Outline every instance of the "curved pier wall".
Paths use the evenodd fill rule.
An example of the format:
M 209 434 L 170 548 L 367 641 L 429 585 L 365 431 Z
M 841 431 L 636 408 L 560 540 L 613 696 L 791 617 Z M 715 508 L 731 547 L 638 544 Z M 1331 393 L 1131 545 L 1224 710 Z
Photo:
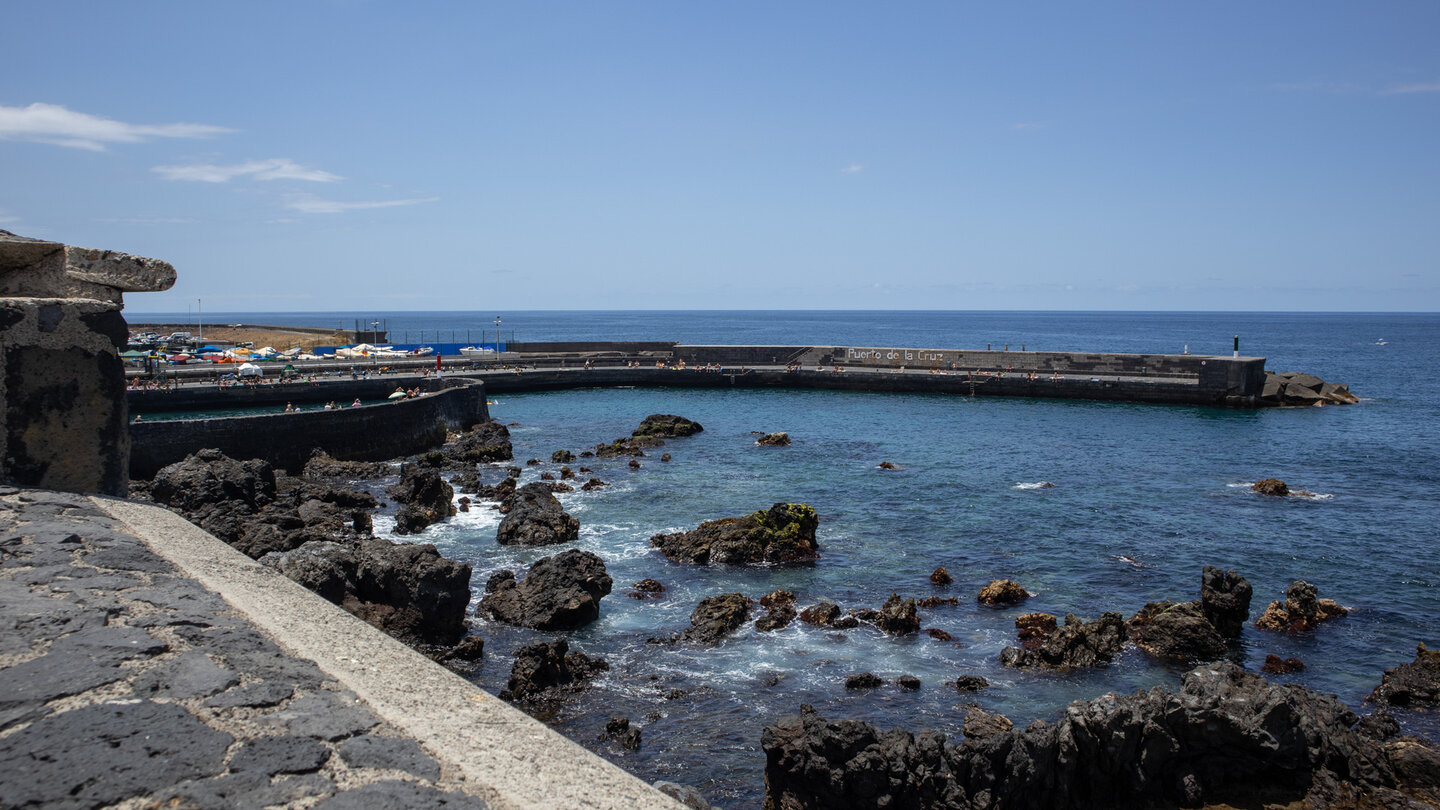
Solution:
M 632 368 L 598 367 L 590 369 L 555 369 L 471 374 L 484 381 L 492 394 L 607 387 L 766 388 L 833 390 L 868 392 L 937 393 L 956 395 L 1041 397 L 1171 404 L 1230 406 L 1256 406 L 1253 397 L 1236 395 L 1230 387 L 1202 385 L 1198 379 L 1152 377 L 1143 379 L 1111 376 L 1026 379 L 1022 374 L 970 377 L 964 374 L 935 374 L 852 368 L 844 372 L 803 370 L 751 369 L 744 372 L 729 370 L 722 372 L 648 367 Z
M 130 426 L 131 447 L 130 466 L 132 477 L 150 478 L 162 467 L 181 460 L 199 449 L 214 448 L 237 459 L 260 458 L 296 474 L 317 448 L 341 460 L 381 461 L 416 453 L 444 442 L 447 429 L 465 429 L 489 419 L 484 384 L 474 381 L 445 381 L 449 387 L 419 398 L 361 407 L 223 418 L 132 422 Z M 340 382 L 317 387 L 325 400 L 337 399 Z M 205 407 L 199 403 L 180 407 Z
M 339 405 L 345 406 L 355 399 L 370 400 L 386 399 L 398 387 L 417 388 L 428 393 L 447 389 L 457 383 L 452 379 L 425 379 L 380 376 L 365 380 L 353 380 L 346 377 L 323 378 L 318 382 L 297 382 L 226 387 L 198 386 L 177 389 L 133 390 L 126 392 L 129 410 L 131 414 L 157 412 L 258 407 L 262 406 L 334 401 Z

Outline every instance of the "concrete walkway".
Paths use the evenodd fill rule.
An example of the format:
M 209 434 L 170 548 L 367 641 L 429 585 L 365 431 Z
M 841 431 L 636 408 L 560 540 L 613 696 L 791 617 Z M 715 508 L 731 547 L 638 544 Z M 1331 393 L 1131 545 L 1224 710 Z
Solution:
M 292 807 L 297 808 L 679 808 L 679 804 L 273 571 L 260 566 L 172 513 L 149 504 L 0 486 L 0 808 Z

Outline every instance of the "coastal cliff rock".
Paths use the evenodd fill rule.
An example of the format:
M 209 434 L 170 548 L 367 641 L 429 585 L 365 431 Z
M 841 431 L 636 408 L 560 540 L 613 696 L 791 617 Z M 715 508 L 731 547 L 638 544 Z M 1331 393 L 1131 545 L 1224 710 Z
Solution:
M 1385 670 L 1381 684 L 1370 694 L 1369 700 L 1392 705 L 1411 706 L 1434 706 L 1440 703 L 1440 651 L 1429 650 L 1424 643 L 1419 643 L 1414 661 Z
M 609 664 L 602 658 L 588 656 L 580 651 L 570 652 L 567 639 L 560 638 L 550 642 L 538 642 L 524 646 L 517 651 L 506 689 L 499 696 L 504 700 L 531 702 L 547 699 L 554 699 L 583 688 L 596 676 L 609 669 Z
M 1109 612 L 1090 622 L 1085 622 L 1072 614 L 1067 615 L 1064 623 L 1042 641 L 1032 647 L 1028 645 L 1023 648 L 1007 647 L 1003 649 L 1000 658 L 1002 664 L 1013 667 L 1063 669 L 1106 666 L 1121 650 L 1126 637 L 1124 618 L 1118 613 Z
M 727 518 L 703 523 L 693 531 L 657 535 L 651 537 L 651 545 L 657 547 L 672 561 L 699 564 L 737 564 L 805 562 L 819 557 L 815 533 L 819 520 L 814 509 L 805 504 L 777 503 L 769 509 L 738 518 Z
M 635 437 L 644 437 L 665 438 L 690 436 L 703 431 L 703 427 L 698 423 L 680 416 L 667 414 L 653 414 L 646 417 L 631 435 Z
M 457 461 L 471 463 L 483 463 L 513 460 L 513 449 L 510 435 L 507 427 L 499 422 L 492 421 L 478 424 L 444 447 L 444 454 Z
M 1355 404 L 1360 399 L 1350 392 L 1347 385 L 1326 382 L 1312 375 L 1294 372 L 1277 373 L 1267 370 L 1260 398 L 1260 403 L 1270 405 L 1303 406 L 1334 404 Z
M 743 625 L 749 616 L 752 604 L 751 600 L 738 592 L 707 597 L 700 602 L 692 613 L 690 626 L 681 635 L 679 639 L 706 644 L 714 644 Z
M 766 810 L 848 810 L 852 808 L 944 808 L 948 810 L 1014 810 L 1037 807 L 1079 810 L 1107 806 L 1118 796 L 1129 806 L 1195 807 L 1220 802 L 1242 806 L 1309 800 L 1309 807 L 1336 806 L 1343 798 L 1364 794 L 1373 807 L 1409 807 L 1398 787 L 1423 788 L 1424 778 L 1406 778 L 1392 762 L 1418 763 L 1421 774 L 1434 749 L 1417 741 L 1418 751 L 1391 750 L 1354 730 L 1356 715 L 1334 698 L 1297 686 L 1272 684 L 1227 662 L 1199 667 L 1186 674 L 1178 694 L 1161 688 L 1073 703 L 1056 724 L 1036 723 L 1023 730 L 986 722 L 984 731 L 952 744 L 939 732 L 882 731 L 854 719 L 828 722 L 810 706 L 763 729 L 761 744 L 766 756 Z
M 1349 610 L 1330 599 L 1319 599 L 1316 587 L 1302 580 L 1297 580 L 1287 588 L 1284 602 L 1274 601 L 1269 604 L 1263 614 L 1256 620 L 1255 625 L 1258 629 L 1275 631 L 1302 632 L 1311 630 L 1321 623 L 1348 615 Z
M 479 610 L 499 622 L 542 630 L 563 630 L 581 627 L 598 618 L 600 599 L 611 592 L 613 582 L 600 558 L 588 551 L 571 550 L 535 561 L 523 582 L 517 582 L 513 571 L 500 571 L 490 577 Z
M 548 484 L 536 482 L 518 488 L 509 502 L 511 506 L 497 528 L 496 541 L 503 545 L 541 546 L 576 541 L 578 537 L 579 521 L 564 510 Z
M 455 645 L 466 634 L 465 612 L 470 600 L 470 565 L 443 558 L 431 544 L 398 544 L 382 538 L 369 537 L 346 543 L 310 541 L 290 551 L 266 554 L 259 562 L 275 569 L 401 641 L 414 645 Z
M 387 494 L 402 506 L 397 510 L 395 532 L 401 535 L 417 533 L 432 524 L 444 520 L 456 512 L 452 503 L 454 489 L 441 478 L 439 472 L 413 464 L 403 464 L 400 482 L 387 489 Z

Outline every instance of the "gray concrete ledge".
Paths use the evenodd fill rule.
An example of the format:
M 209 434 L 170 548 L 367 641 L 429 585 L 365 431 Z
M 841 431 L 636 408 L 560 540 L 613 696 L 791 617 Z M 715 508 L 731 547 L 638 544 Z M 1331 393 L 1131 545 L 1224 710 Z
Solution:
M 376 715 L 419 742 L 443 764 L 454 766 L 492 807 L 516 809 L 593 808 L 679 810 L 682 806 L 658 791 L 297 584 L 254 561 L 175 514 L 154 505 L 97 496 L 92 500 L 160 555 L 224 599 L 292 655 L 312 660 L 326 673 L 357 694 Z

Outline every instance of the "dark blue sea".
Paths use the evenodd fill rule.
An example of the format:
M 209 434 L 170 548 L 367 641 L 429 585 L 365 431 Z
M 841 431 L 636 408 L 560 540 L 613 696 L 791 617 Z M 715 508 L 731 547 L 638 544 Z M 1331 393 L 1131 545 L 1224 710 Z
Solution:
M 761 727 L 809 702 L 828 718 L 857 717 L 884 727 L 936 728 L 956 736 L 969 701 L 1024 723 L 1056 717 L 1070 701 L 1178 682 L 1182 668 L 1157 663 L 1132 649 L 1108 669 L 1064 674 L 1011 670 L 997 663 L 1019 612 L 1131 615 L 1148 601 L 1197 599 L 1202 565 L 1236 568 L 1254 584 L 1253 618 L 1298 578 L 1354 611 L 1303 636 L 1245 630 L 1240 661 L 1254 671 L 1269 653 L 1302 659 L 1305 671 L 1281 678 L 1335 694 L 1359 712 L 1384 669 L 1412 659 L 1417 642 L 1440 645 L 1440 429 L 1440 316 L 1434 313 L 728 312 L 292 313 L 206 315 L 207 321 L 333 325 L 382 319 L 391 333 L 466 332 L 477 342 L 499 314 L 505 341 L 619 339 L 936 348 L 980 348 L 1229 354 L 1236 334 L 1243 354 L 1267 357 L 1269 369 L 1303 371 L 1349 386 L 1363 401 L 1354 406 L 1250 411 L 1202 407 L 830 392 L 599 390 L 494 397 L 493 415 L 512 426 L 517 461 L 546 460 L 525 470 L 525 482 L 554 467 L 549 455 L 625 436 L 649 413 L 676 413 L 703 423 L 704 433 L 667 443 L 672 463 L 651 456 L 634 472 L 621 460 L 584 460 L 611 488 L 560 496 L 582 525 L 580 546 L 604 557 L 616 584 L 597 623 L 570 636 L 571 646 L 610 660 L 610 674 L 547 720 L 564 733 L 650 780 L 664 778 L 695 785 L 720 807 L 757 808 L 763 795 Z M 846 608 L 877 607 L 889 596 L 958 595 L 961 605 L 922 611 L 922 626 L 945 629 L 955 640 L 886 637 L 874 630 L 826 631 L 797 623 L 773 634 L 747 629 L 715 648 L 646 644 L 647 639 L 681 631 L 701 597 L 735 590 L 756 598 L 779 587 L 795 591 L 802 607 L 826 598 Z M 651 536 L 767 507 L 777 501 L 804 501 L 819 510 L 822 559 L 810 567 L 700 568 L 671 564 L 647 544 Z M 525 551 L 495 544 L 496 512 L 477 508 L 420 537 L 473 565 L 476 596 L 493 570 L 525 566 L 558 548 Z M 514 649 L 539 635 L 476 621 L 487 648 L 480 686 L 503 689 Z M 974 603 L 978 588 L 995 578 L 1014 578 L 1036 594 L 1020 608 L 994 611 Z M 865 671 L 882 676 L 918 675 L 923 689 L 846 693 L 845 676 Z M 596 739 L 613 713 L 643 728 L 643 748 L 631 753 Z M 1317 498 L 1265 499 L 1246 485 L 1271 476 Z M 669 587 L 661 601 L 627 599 L 630 584 L 648 577 Z M 795 440 L 789 448 L 758 448 L 751 431 L 783 431 Z M 960 674 L 983 675 L 992 687 L 972 696 L 948 685 Z M 1433 716 L 1401 714 L 1409 730 L 1436 737 Z M 943 564 L 957 581 L 936 589 L 926 577 Z M 881 460 L 904 468 L 881 472 Z

